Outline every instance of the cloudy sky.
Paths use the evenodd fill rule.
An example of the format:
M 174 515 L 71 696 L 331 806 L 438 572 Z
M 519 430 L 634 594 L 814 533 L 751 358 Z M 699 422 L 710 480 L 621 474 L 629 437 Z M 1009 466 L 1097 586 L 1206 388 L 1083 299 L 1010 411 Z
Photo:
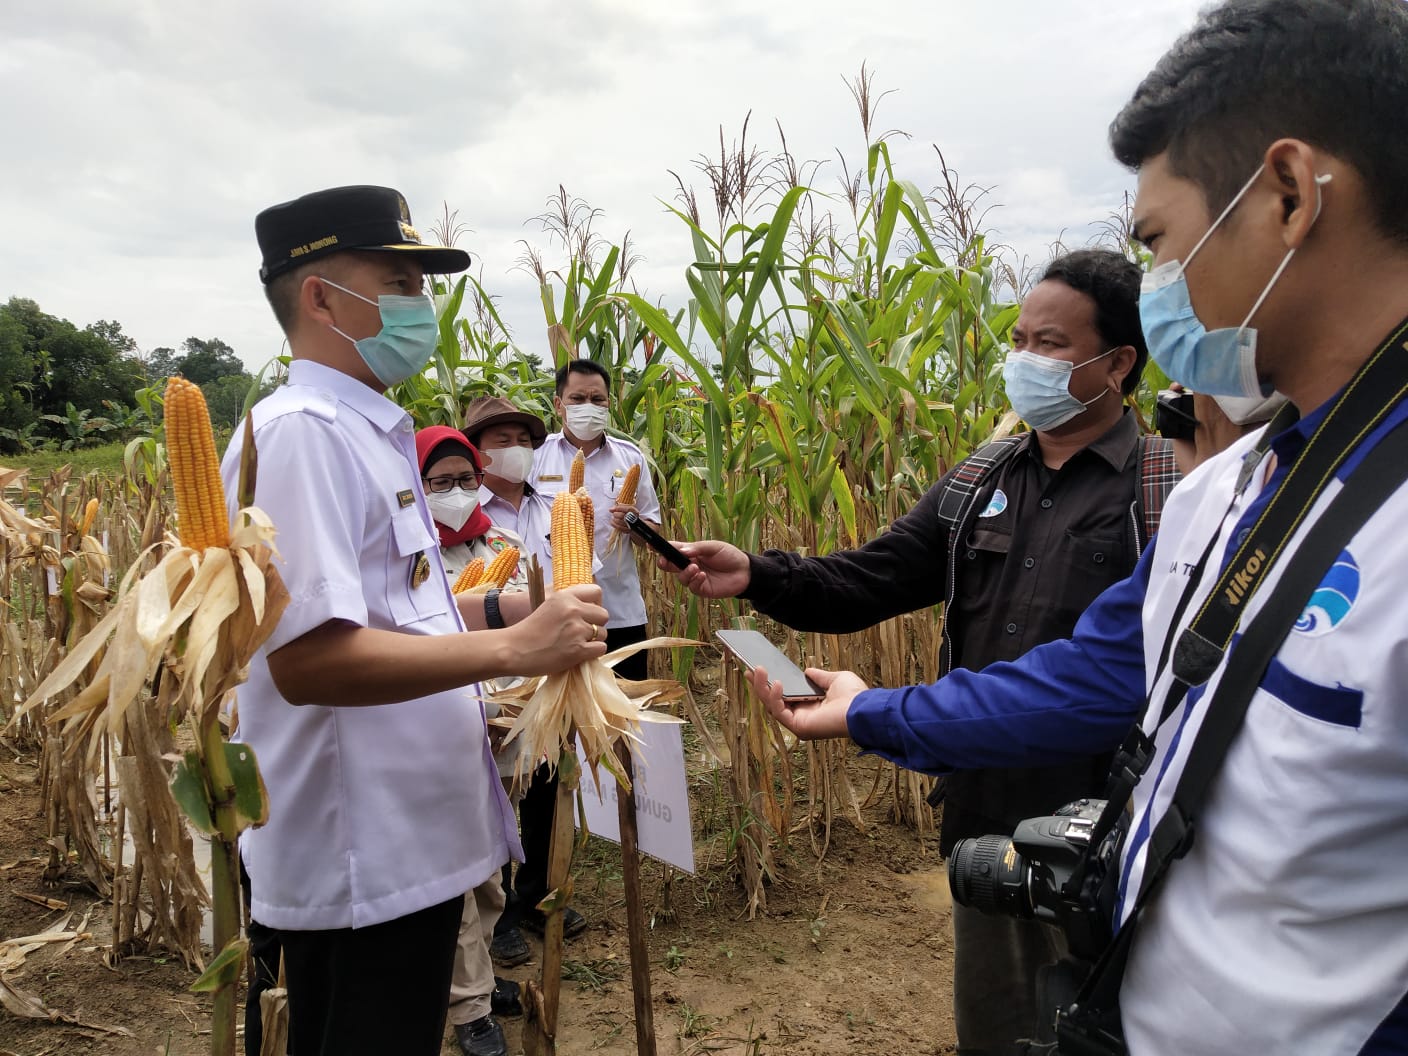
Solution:
M 779 121 L 797 158 L 830 159 L 812 182 L 823 191 L 837 188 L 836 151 L 862 159 L 864 144 L 846 83 L 866 61 L 886 97 L 878 125 L 911 134 L 893 146 L 899 174 L 928 189 L 938 180 L 934 143 L 963 180 L 991 188 L 989 224 L 1004 242 L 1036 259 L 1061 232 L 1078 244 L 1118 206 L 1133 178 L 1110 160 L 1104 139 L 1109 121 L 1156 58 L 1193 20 L 1201 0 L 1165 0 L 1157 5 L 1110 0 L 876 0 L 869 3 L 603 0 L 468 0 L 452 3 L 287 0 L 198 5 L 172 0 L 14 0 L 6 6 L 0 62 L 1 222 L 11 239 L 0 261 L 0 298 L 24 296 L 79 325 L 116 318 L 144 349 L 177 345 L 188 336 L 221 337 L 254 369 L 279 351 L 281 337 L 262 299 L 252 218 L 263 207 L 327 185 L 380 182 L 402 190 L 423 233 L 448 202 L 470 230 L 463 238 L 523 349 L 545 353 L 543 321 L 533 280 L 514 268 L 523 239 L 548 245 L 532 222 L 559 184 L 604 211 L 597 229 L 614 241 L 628 229 L 643 259 L 634 276 L 643 293 L 681 307 L 690 239 L 660 202 L 674 196 L 672 169 L 704 185 L 692 161 L 737 133 L 751 109 L 753 137 L 771 148 Z

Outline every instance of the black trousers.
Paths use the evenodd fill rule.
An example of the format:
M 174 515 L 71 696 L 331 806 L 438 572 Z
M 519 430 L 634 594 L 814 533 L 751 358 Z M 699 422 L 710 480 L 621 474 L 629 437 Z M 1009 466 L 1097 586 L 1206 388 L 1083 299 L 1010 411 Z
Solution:
M 314 931 L 280 930 L 288 986 L 291 1050 L 302 1056 L 437 1056 L 441 1051 L 464 895 L 386 923 L 361 928 Z
M 241 856 L 239 861 L 241 891 L 247 922 L 246 934 L 249 942 L 250 966 L 244 1024 L 244 1044 L 245 1056 L 259 1056 L 262 1045 L 262 1011 L 260 998 L 263 992 L 276 987 L 282 946 L 278 932 L 252 919 L 250 879 Z M 287 1056 L 294 1056 L 291 1045 Z
M 646 625 L 633 626 L 607 629 L 606 640 L 607 652 L 647 640 Z M 641 681 L 647 678 L 647 652 L 641 651 L 615 665 L 614 671 L 625 678 L 636 681 Z

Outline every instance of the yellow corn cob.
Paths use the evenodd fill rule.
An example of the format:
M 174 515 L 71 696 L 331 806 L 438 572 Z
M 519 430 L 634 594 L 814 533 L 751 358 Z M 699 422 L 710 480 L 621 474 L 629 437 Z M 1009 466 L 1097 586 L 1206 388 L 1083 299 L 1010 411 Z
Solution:
M 585 487 L 581 487 L 575 493 L 583 518 L 589 558 L 593 555 L 594 548 L 594 504 Z
M 626 472 L 623 481 L 616 498 L 616 505 L 624 506 L 633 505 L 640 477 L 641 468 L 639 464 L 632 464 Z
M 482 580 L 485 567 L 482 557 L 475 557 L 462 571 L 452 587 L 452 594 L 459 594 L 475 586 Z
M 501 589 L 506 585 L 517 568 L 521 554 L 517 547 L 510 546 L 497 554 L 492 562 L 485 571 L 483 577 L 483 582 L 491 582 L 496 586 Z
M 557 494 L 552 508 L 551 533 L 553 564 L 553 588 L 557 590 L 592 582 L 590 550 L 580 505 L 575 497 L 567 491 Z
M 572 461 L 569 474 L 568 492 L 574 493 L 580 488 L 584 486 L 585 468 L 585 456 L 579 448 Z
M 213 547 L 229 547 L 229 521 L 206 401 L 198 386 L 177 375 L 168 379 L 164 398 L 167 453 L 177 505 L 179 535 L 183 544 L 198 551 Z
M 79 528 L 79 535 L 87 535 L 91 529 L 97 512 L 99 508 L 99 500 L 95 497 L 89 499 L 86 505 Z

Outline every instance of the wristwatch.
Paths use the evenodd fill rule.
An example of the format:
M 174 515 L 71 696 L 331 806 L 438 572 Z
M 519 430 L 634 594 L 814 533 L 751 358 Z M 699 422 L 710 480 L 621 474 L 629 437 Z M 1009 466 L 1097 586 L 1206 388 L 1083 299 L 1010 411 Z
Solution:
M 484 612 L 486 624 L 489 629 L 502 629 L 506 627 L 506 623 L 501 613 L 498 600 L 500 592 L 500 588 L 492 588 L 484 594 Z

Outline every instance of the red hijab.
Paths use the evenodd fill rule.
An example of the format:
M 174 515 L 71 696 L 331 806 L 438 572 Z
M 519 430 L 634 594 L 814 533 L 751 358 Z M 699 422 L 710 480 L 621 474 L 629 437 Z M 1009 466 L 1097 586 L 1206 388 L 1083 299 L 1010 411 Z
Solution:
M 429 467 L 444 458 L 458 456 L 467 458 L 479 473 L 483 472 L 482 459 L 478 451 L 461 432 L 446 426 L 434 426 L 420 430 L 415 437 L 419 467 L 423 480 Z M 456 531 L 439 522 L 435 522 L 442 548 L 454 546 L 484 535 L 493 524 L 481 506 L 476 508 L 464 525 Z

